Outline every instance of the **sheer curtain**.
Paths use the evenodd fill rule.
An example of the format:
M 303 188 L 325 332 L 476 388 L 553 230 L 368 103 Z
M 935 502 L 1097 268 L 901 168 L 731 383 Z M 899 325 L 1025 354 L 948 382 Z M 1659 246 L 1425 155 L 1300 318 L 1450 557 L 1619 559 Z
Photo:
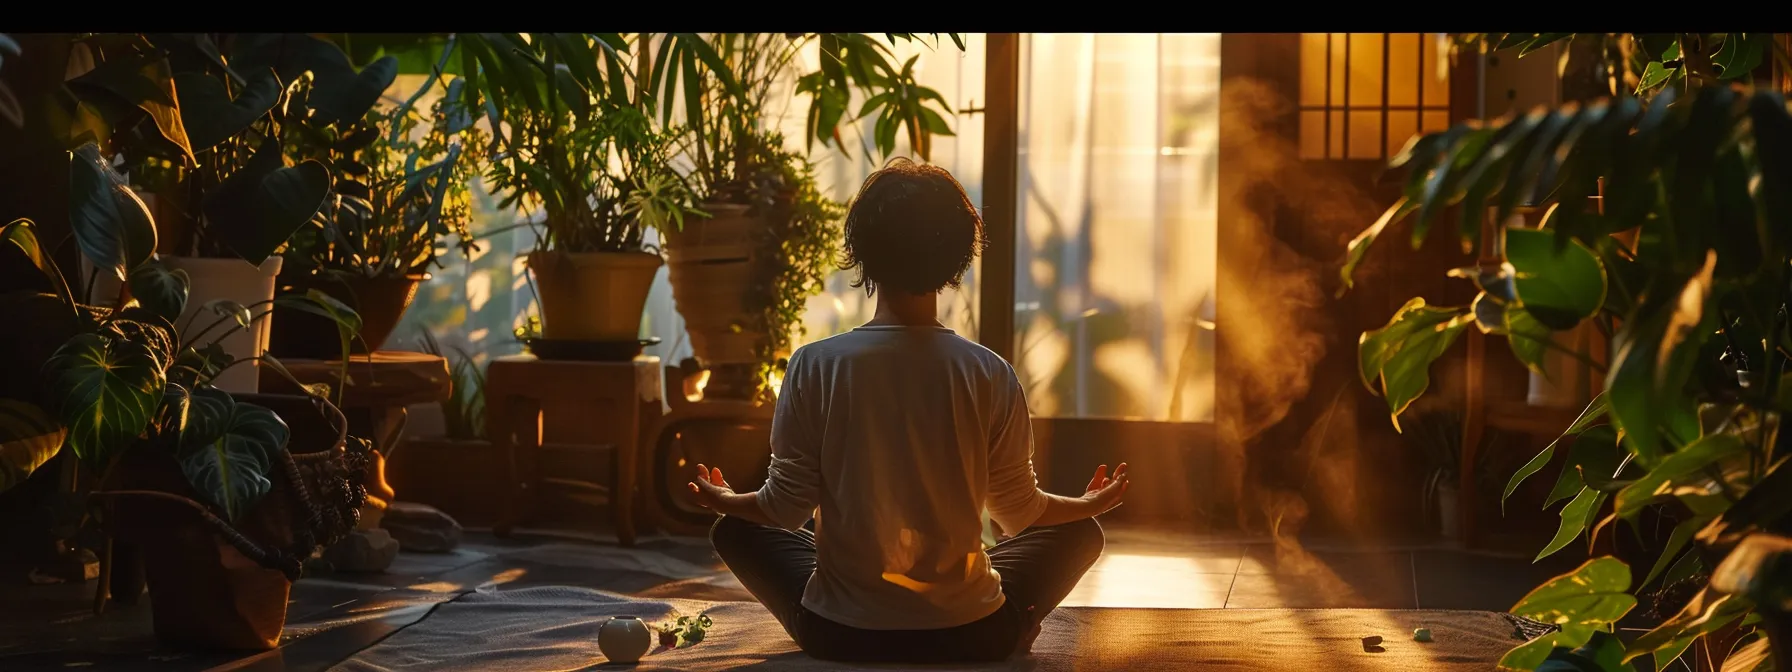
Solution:
M 1029 34 L 1022 43 L 1016 298 L 1016 364 L 1035 414 L 1064 417 L 1097 417 L 1181 421 L 1211 421 L 1213 404 L 1213 290 L 1215 279 L 1219 36 L 1215 34 Z

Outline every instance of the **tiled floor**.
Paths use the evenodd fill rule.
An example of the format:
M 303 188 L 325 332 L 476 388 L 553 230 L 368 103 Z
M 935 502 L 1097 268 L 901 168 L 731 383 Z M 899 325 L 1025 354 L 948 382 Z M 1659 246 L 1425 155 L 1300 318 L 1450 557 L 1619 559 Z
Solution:
M 1540 582 L 1574 568 L 1576 561 L 1566 556 L 1535 565 L 1527 558 L 1465 551 L 1444 545 L 1400 548 L 1259 539 L 1219 539 L 1147 528 L 1109 528 L 1106 552 L 1067 599 L 1065 606 L 1168 608 L 1428 608 L 1505 610 Z

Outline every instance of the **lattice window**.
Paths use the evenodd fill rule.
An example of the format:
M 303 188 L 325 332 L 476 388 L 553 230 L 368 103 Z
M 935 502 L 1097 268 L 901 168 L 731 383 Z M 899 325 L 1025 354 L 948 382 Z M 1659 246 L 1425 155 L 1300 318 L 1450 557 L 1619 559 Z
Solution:
M 1448 53 L 1440 45 L 1442 35 L 1405 33 L 1382 34 L 1302 33 L 1300 56 L 1299 139 L 1302 159 L 1384 159 L 1397 153 L 1412 135 L 1449 127 Z

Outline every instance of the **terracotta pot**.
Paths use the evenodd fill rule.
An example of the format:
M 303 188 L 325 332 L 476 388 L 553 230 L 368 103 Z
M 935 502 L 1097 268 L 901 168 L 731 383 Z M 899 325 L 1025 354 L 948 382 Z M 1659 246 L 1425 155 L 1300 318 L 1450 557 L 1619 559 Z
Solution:
M 645 252 L 574 253 L 540 250 L 528 254 L 528 263 L 541 303 L 543 334 L 546 339 L 576 341 L 625 341 L 639 338 L 643 311 L 655 275 L 664 262 L 658 255 Z
M 350 350 L 355 355 L 383 349 L 413 301 L 419 284 L 430 278 L 427 273 L 400 276 L 382 276 L 370 278 L 355 276 L 339 280 L 310 275 L 281 281 L 282 291 L 302 293 L 316 289 L 355 309 L 362 321 L 360 337 L 351 341 Z M 296 309 L 281 307 L 275 309 L 268 351 L 279 357 L 334 360 L 342 357 L 336 323 L 322 316 Z
M 707 366 L 757 363 L 756 350 L 767 340 L 767 333 L 753 329 L 756 308 L 768 300 L 763 282 L 769 260 L 761 257 L 755 237 L 770 226 L 762 216 L 748 216 L 747 206 L 711 203 L 700 207 L 711 216 L 687 219 L 683 231 L 666 233 L 669 277 L 673 295 L 696 357 Z

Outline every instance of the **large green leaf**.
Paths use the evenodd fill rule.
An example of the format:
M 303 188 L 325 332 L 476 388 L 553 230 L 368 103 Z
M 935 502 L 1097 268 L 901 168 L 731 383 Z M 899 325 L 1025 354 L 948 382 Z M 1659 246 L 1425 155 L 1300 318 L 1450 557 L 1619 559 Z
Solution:
M 1542 230 L 1510 229 L 1506 233 L 1506 257 L 1516 272 L 1515 284 L 1518 297 L 1528 311 L 1541 323 L 1555 329 L 1570 329 L 1586 318 L 1595 315 L 1605 301 L 1606 275 L 1598 256 L 1581 242 L 1571 240 L 1567 246 L 1558 246 L 1555 232 Z
M 69 87 L 78 90 L 97 91 L 140 109 L 149 116 L 161 138 L 180 150 L 185 157 L 192 158 L 193 152 L 181 115 L 181 103 L 168 61 L 164 58 L 153 58 L 137 54 L 129 54 L 106 59 L 92 70 L 68 82 Z
M 1661 550 L 1660 554 L 1648 574 L 1639 586 L 1639 590 L 1648 586 L 1674 563 L 1698 530 L 1710 522 L 1710 517 L 1698 516 L 1681 521 L 1671 532 L 1668 540 Z
M 114 334 L 103 332 L 77 335 L 61 347 L 45 365 L 49 396 L 60 421 L 68 430 L 66 445 L 98 473 L 103 472 L 113 456 L 134 442 L 143 433 L 162 398 L 165 372 L 156 354 L 143 343 L 117 338 Z
M 1560 512 L 1560 521 L 1558 529 L 1551 541 L 1539 553 L 1533 561 L 1540 561 L 1566 547 L 1592 527 L 1598 518 L 1598 512 L 1608 495 L 1591 488 L 1582 488 L 1579 492 Z
M 1678 657 L 1696 640 L 1742 617 L 1753 608 L 1753 604 L 1743 596 L 1723 595 L 1708 589 L 1701 591 L 1676 615 L 1634 640 L 1626 648 L 1625 663 L 1640 656 L 1653 654 L 1656 669 L 1661 670 Z
M 233 100 L 222 81 L 203 72 L 181 72 L 174 76 L 182 97 L 181 113 L 194 151 L 203 151 L 239 134 L 272 109 L 279 100 L 282 91 L 280 83 L 271 71 L 263 71 L 248 80 Z
M 1555 578 L 1532 590 L 1511 609 L 1510 613 L 1557 626 L 1602 626 L 1617 622 L 1635 606 L 1636 598 L 1628 593 L 1631 581 L 1629 566 L 1617 558 L 1606 556 L 1588 561 L 1573 571 Z
M 1633 316 L 1626 320 L 1614 341 L 1615 353 L 1607 382 L 1614 421 L 1623 432 L 1626 445 L 1645 469 L 1653 466 L 1664 452 L 1663 442 L 1681 446 L 1698 438 L 1699 428 L 1694 401 L 1682 391 L 1692 374 L 1702 342 L 1715 331 L 1716 317 L 1704 309 L 1710 293 L 1716 262 L 1716 253 L 1708 253 L 1700 271 L 1671 291 L 1648 296 Z
M 1611 427 L 1603 425 L 1587 429 L 1570 444 L 1564 467 L 1543 505 L 1546 508 L 1554 503 L 1576 496 L 1588 483 L 1581 477 L 1582 472 L 1594 473 L 1604 477 L 1614 477 L 1625 453 L 1619 445 L 1616 433 Z
M 1609 411 L 1607 393 L 1602 391 L 1588 406 L 1563 434 L 1553 441 L 1542 451 L 1518 470 L 1509 481 L 1501 497 L 1502 511 L 1506 501 L 1524 480 L 1535 474 L 1552 461 L 1556 446 L 1565 438 L 1576 437 L 1604 419 Z
M 380 57 L 358 72 L 340 47 L 315 36 L 303 33 L 249 33 L 237 35 L 233 41 L 231 55 L 233 67 L 248 72 L 276 71 L 282 81 L 291 82 L 305 72 L 311 72 L 314 79 L 306 105 L 315 111 L 314 122 L 324 124 L 361 119 L 377 103 L 380 96 L 394 81 L 401 66 L 396 56 Z
M 1549 378 L 1549 374 L 1545 366 L 1545 355 L 1553 335 L 1549 327 L 1540 322 L 1523 304 L 1507 304 L 1503 311 L 1504 333 L 1515 356 L 1531 370 Z
M 1632 518 L 1646 506 L 1669 494 L 1689 476 L 1708 483 L 1711 479 L 1702 470 L 1727 458 L 1747 452 L 1748 446 L 1734 434 L 1714 434 L 1702 437 L 1676 452 L 1669 454 L 1637 481 L 1618 493 L 1616 499 L 1616 511 L 1620 517 Z
M 1429 367 L 1474 320 L 1472 313 L 1463 309 L 1427 306 L 1422 298 L 1414 298 L 1399 310 L 1382 329 L 1363 333 L 1359 342 L 1359 371 L 1365 385 L 1386 398 L 1395 427 L 1399 428 L 1398 417 L 1410 403 L 1424 392 L 1429 383 Z M 1379 390 L 1374 383 L 1377 379 L 1381 382 Z
M 237 402 L 226 393 L 211 387 L 192 391 L 186 430 L 181 436 L 178 460 L 189 482 L 204 500 L 225 512 L 227 519 L 234 520 L 261 499 L 273 486 L 268 477 L 276 462 L 278 451 L 284 448 L 290 434 L 288 427 L 275 413 L 260 406 Z
M 148 208 L 129 186 L 125 178 L 112 169 L 110 160 L 102 156 L 97 145 L 88 142 L 70 154 L 70 223 L 81 250 L 96 269 L 103 269 L 118 280 L 126 280 L 128 270 L 142 263 L 150 257 L 156 247 L 156 230 Z
M 11 399 L 0 398 L 0 493 L 23 482 L 38 468 L 58 453 L 66 435 L 65 430 L 41 408 L 33 404 Z
M 1401 220 L 1417 209 L 1418 204 L 1409 199 L 1403 197 L 1380 216 L 1377 221 L 1349 242 L 1346 260 L 1339 273 L 1343 283 L 1340 289 L 1340 294 L 1353 286 L 1354 271 L 1366 257 L 1369 250 L 1377 239 L 1388 226 Z
M 289 168 L 285 164 L 279 139 L 269 136 L 246 165 L 225 179 L 221 185 L 206 196 L 203 205 L 209 233 L 222 241 L 244 260 L 259 265 L 319 211 L 329 193 L 331 172 L 321 163 L 311 159 Z
M 1535 670 L 1558 648 L 1574 649 L 1589 643 L 1597 631 L 1608 628 L 1626 615 L 1636 604 L 1636 598 L 1627 592 L 1631 578 L 1629 568 L 1621 561 L 1608 556 L 1590 560 L 1572 572 L 1557 577 L 1534 589 L 1509 611 L 1514 614 L 1559 626 L 1561 630 L 1545 634 L 1507 652 L 1499 662 L 1500 669 Z
M 18 219 L 0 227 L 0 291 L 20 290 L 53 293 L 72 307 L 74 300 L 51 254 L 43 249 L 37 236 L 35 224 L 29 219 Z
M 1584 644 L 1575 649 L 1558 648 L 1551 652 L 1543 662 L 1535 668 L 1535 672 L 1610 672 L 1627 669 L 1623 666 L 1624 644 L 1616 635 L 1602 631 L 1594 631 Z
M 128 282 L 131 293 L 142 307 L 171 322 L 179 319 L 185 308 L 189 294 L 190 278 L 184 269 L 170 268 L 158 260 L 153 259 L 130 270 Z

